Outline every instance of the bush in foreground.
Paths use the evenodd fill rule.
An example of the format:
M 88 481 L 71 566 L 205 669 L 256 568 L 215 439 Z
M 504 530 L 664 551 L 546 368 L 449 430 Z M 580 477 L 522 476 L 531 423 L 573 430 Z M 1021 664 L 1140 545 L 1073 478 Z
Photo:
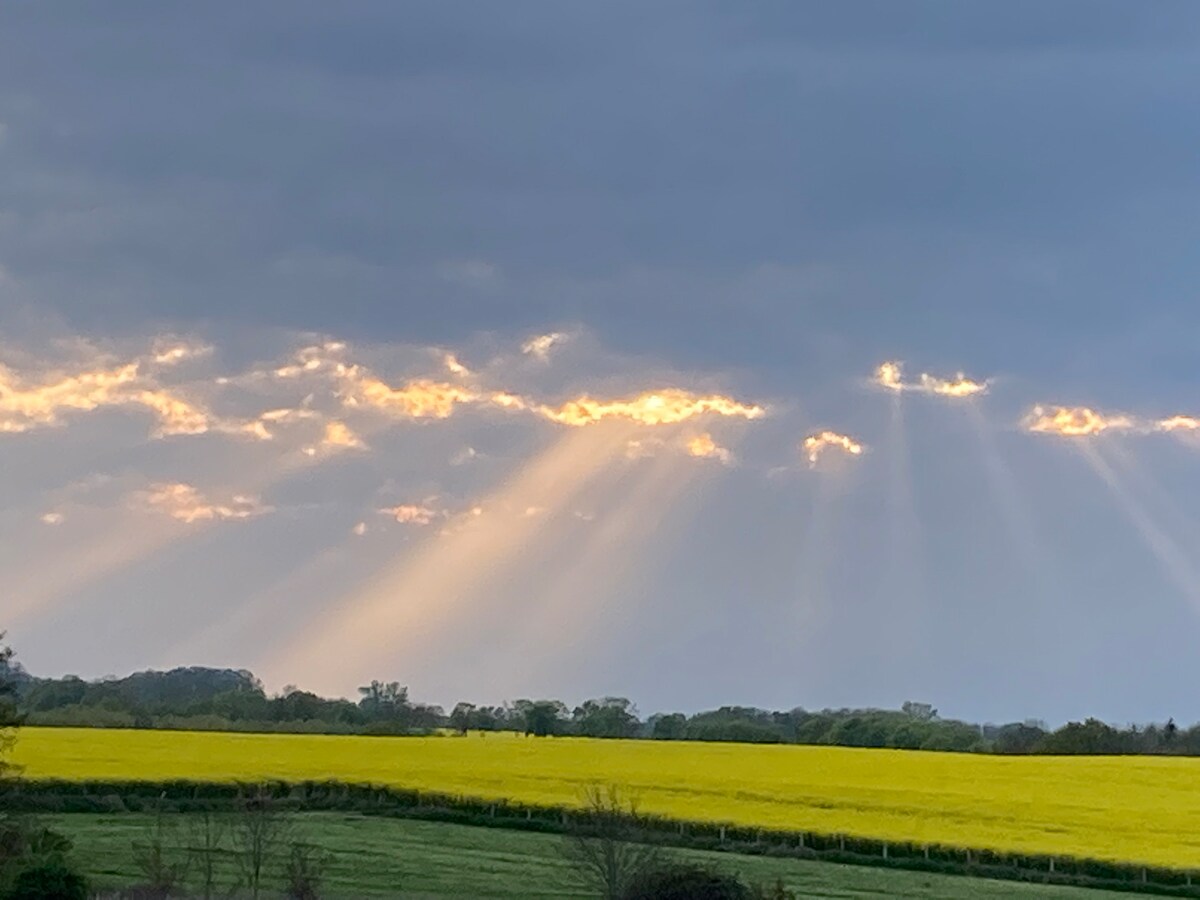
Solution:
M 72 868 L 60 857 L 52 857 L 37 862 L 26 868 L 17 875 L 12 888 L 6 896 L 6 900 L 46 900 L 50 898 L 57 900 L 88 900 L 89 888 L 86 878 Z
M 755 894 L 735 876 L 713 871 L 700 866 L 677 864 L 648 870 L 635 878 L 624 893 L 622 900 L 753 900 Z

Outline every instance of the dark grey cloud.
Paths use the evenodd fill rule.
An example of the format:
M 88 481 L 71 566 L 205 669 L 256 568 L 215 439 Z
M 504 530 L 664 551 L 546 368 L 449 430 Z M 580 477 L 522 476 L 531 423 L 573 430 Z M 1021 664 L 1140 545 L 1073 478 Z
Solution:
M 337 5 L 306 0 L 284 4 L 8 4 L 0 13 L 0 323 L 5 338 L 36 333 L 142 336 L 173 329 L 210 336 L 231 369 L 263 357 L 265 337 L 312 331 L 382 342 L 514 342 L 534 331 L 581 326 L 606 353 L 666 371 L 721 372 L 753 395 L 774 398 L 796 418 L 764 425 L 758 463 L 794 440 L 793 421 L 843 427 L 867 438 L 868 490 L 847 508 L 839 540 L 877 549 L 886 536 L 873 530 L 888 483 L 882 449 L 888 406 L 855 386 L 882 358 L 908 358 L 918 370 L 1000 376 L 987 407 L 998 422 L 1013 422 L 1034 399 L 1167 413 L 1194 408 L 1200 184 L 1193 77 L 1200 57 L 1200 8 L 1191 2 L 805 2 L 523 3 L 367 2 Z M 1004 649 L 978 632 L 1021 641 L 1019 622 L 1045 615 L 1031 664 L 1000 699 L 966 677 L 949 701 L 1010 715 L 1040 680 L 1062 686 L 1043 714 L 1078 714 L 1078 698 L 1096 696 L 1079 675 L 1131 628 L 1145 644 L 1186 633 L 1186 611 L 1160 604 L 1150 624 L 1120 604 L 1155 568 L 1086 471 L 1064 480 L 1054 449 L 1007 449 L 1065 571 L 1081 573 L 1074 601 L 1046 610 L 1031 596 L 1003 605 L 1026 582 L 1009 570 L 1003 527 L 964 519 L 962 472 L 944 468 L 946 410 L 926 403 L 911 478 L 931 535 L 955 538 L 928 548 L 934 597 L 916 636 L 978 650 L 993 676 L 1005 671 Z M 784 634 L 787 539 L 745 548 L 737 538 L 760 517 L 786 536 L 811 498 L 807 487 L 779 491 L 776 510 L 756 491 L 717 495 L 720 515 L 688 527 L 687 547 L 709 548 L 686 590 L 668 563 L 643 641 L 666 640 L 694 595 L 712 612 L 679 635 L 672 659 L 712 655 L 730 634 L 736 660 L 760 654 L 762 633 Z M 5 452 L 2 481 L 32 510 L 40 489 L 131 464 L 99 425 L 59 458 L 42 452 L 55 441 L 44 434 Z M 829 646 L 851 646 L 863 613 L 894 615 L 873 592 L 880 558 L 843 551 L 830 572 Z M 880 687 L 858 659 L 817 654 L 805 673 L 848 704 Z M 916 692 L 946 681 L 880 632 L 867 643 L 893 666 L 892 684 Z M 759 558 L 765 607 L 751 615 L 717 595 L 743 592 L 722 546 Z M 570 688 L 603 692 L 615 658 L 637 671 L 639 643 L 620 636 Z M 1054 636 L 1085 617 L 1083 596 L 1104 613 L 1058 663 Z M 721 686 L 685 681 L 645 702 L 702 702 Z M 100 591 L 116 609 L 125 590 L 158 584 L 154 570 Z M 1193 486 L 1186 460 L 1163 457 L 1159 477 Z M 383 478 L 403 447 L 381 453 L 362 483 Z M 750 695 L 762 679 L 758 669 L 725 682 Z M 342 510 L 329 532 L 344 535 L 357 510 Z M 966 648 L 947 666 L 977 672 Z M 180 549 L 189 566 L 206 567 L 204 552 Z M 1134 713 L 1133 695 L 1121 692 L 1115 711 Z M 1183 684 L 1174 655 L 1160 670 Z M 155 463 L 168 478 L 175 459 Z
M 339 326 L 447 339 L 478 328 L 522 327 L 551 318 L 583 319 L 613 339 L 668 354 L 722 353 L 710 334 L 735 328 L 746 299 L 727 288 L 765 265 L 820 267 L 831 274 L 824 290 L 749 302 L 754 342 L 727 350 L 733 362 L 782 357 L 771 336 L 855 328 L 864 342 L 896 338 L 930 352 L 942 344 L 1020 339 L 1042 366 L 1053 348 L 1014 319 L 1029 314 L 1099 337 L 1129 324 L 1132 292 L 1155 292 L 1165 318 L 1191 319 L 1183 303 L 1193 266 L 1181 253 L 1194 237 L 1196 116 L 1187 115 L 1200 16 L 1188 3 L 1162 4 L 1152 16 L 1127 4 L 1059 3 L 969 7 L 953 4 L 732 4 L 448 6 L 441 4 L 290 4 L 286 15 L 257 4 L 218 14 L 186 8 L 24 5 L 8 11 L 0 40 L 6 175 L 0 179 L 0 261 L 43 302 L 88 328 L 155 319 L 248 319 L 309 328 Z M 505 276 L 488 289 L 435 277 L 440 265 L 462 259 L 484 261 Z M 666 285 L 661 302 L 627 285 L 644 270 Z M 674 320 L 674 295 L 692 295 L 689 323 Z

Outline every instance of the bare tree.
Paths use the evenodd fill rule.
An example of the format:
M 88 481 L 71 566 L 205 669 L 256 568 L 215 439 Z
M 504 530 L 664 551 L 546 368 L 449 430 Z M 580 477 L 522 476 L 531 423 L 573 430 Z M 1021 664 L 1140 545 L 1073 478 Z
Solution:
M 329 862 L 329 855 L 317 846 L 300 842 L 293 842 L 284 869 L 285 888 L 287 900 L 318 900 L 324 877 L 325 870 Z
M 637 841 L 638 809 L 636 798 L 625 797 L 618 785 L 595 785 L 586 787 L 582 794 L 582 812 L 570 822 L 563 849 L 564 856 L 590 885 L 598 889 L 605 900 L 619 900 L 636 877 L 660 863 L 661 854 L 657 847 Z
M 160 805 L 153 825 L 146 840 L 133 842 L 132 846 L 134 863 L 141 873 L 143 881 L 139 888 L 139 896 L 147 898 L 167 898 L 173 895 L 185 879 L 189 861 L 186 856 L 180 857 L 178 853 L 179 845 L 176 823 L 166 819 L 162 810 L 160 798 Z
M 197 884 L 204 900 L 210 900 L 217 891 L 217 881 L 218 863 L 220 856 L 226 852 L 225 840 L 228 829 L 228 820 L 209 810 L 204 811 L 188 816 L 188 848 L 197 873 Z
M 276 859 L 281 847 L 287 843 L 292 829 L 291 819 L 286 811 L 264 786 L 259 786 L 254 795 L 240 798 L 238 814 L 231 829 L 232 850 L 240 872 L 242 886 L 248 890 L 253 900 L 258 900 L 266 872 Z

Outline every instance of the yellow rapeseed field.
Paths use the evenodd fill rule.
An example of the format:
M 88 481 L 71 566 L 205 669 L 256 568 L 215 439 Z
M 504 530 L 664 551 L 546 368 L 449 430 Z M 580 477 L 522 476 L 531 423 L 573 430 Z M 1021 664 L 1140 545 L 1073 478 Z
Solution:
M 535 738 L 492 734 L 461 737 L 391 738 L 81 729 L 22 729 L 15 758 L 28 777 L 83 779 L 304 780 L 327 780 L 401 787 L 549 805 L 576 805 L 584 785 L 603 781 L 624 786 L 639 795 L 642 811 L 678 818 L 1020 852 L 1054 854 L 1200 869 L 1200 760 L 1146 757 L 1017 757 L 840 748 L 676 742 Z

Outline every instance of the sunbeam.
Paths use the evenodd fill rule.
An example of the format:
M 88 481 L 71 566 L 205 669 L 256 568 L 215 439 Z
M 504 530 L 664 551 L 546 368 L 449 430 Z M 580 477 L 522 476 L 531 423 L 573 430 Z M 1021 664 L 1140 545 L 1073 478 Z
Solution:
M 1162 566 L 1168 577 L 1193 605 L 1200 611 L 1200 577 L 1187 555 L 1173 537 L 1159 526 L 1133 494 L 1126 487 L 1093 443 L 1089 441 L 1082 441 L 1075 444 L 1082 456 L 1108 488 L 1122 510 L 1127 515 L 1147 547 Z
M 5 598 L 4 618 L 7 627 L 17 633 L 32 621 L 53 611 L 64 601 L 85 586 L 97 584 L 118 571 L 166 548 L 179 538 L 183 525 L 165 526 L 161 523 L 148 521 L 147 515 L 124 511 L 117 515 L 106 515 L 103 522 L 89 539 L 63 543 L 52 551 L 25 560 L 19 571 L 6 566 L 0 576 L 0 592 Z M 71 538 L 71 531 L 65 529 L 54 539 L 66 542 Z
M 1045 545 L 1027 504 L 1024 490 L 996 445 L 993 432 L 978 405 L 972 402 L 964 404 L 975 435 L 992 497 L 1001 513 L 1009 540 L 1026 572 L 1037 586 L 1039 594 L 1048 599 L 1061 591 L 1062 579 L 1049 554 L 1045 553 Z
M 678 460 L 665 455 L 650 462 L 646 470 L 624 489 L 620 499 L 598 519 L 586 542 L 568 557 L 556 576 L 536 590 L 533 601 L 516 612 L 522 625 L 519 639 L 514 639 L 507 669 L 510 683 L 526 683 L 537 673 L 562 664 L 562 656 L 581 650 L 577 638 L 585 632 L 591 640 L 600 629 L 602 619 L 613 616 L 612 595 L 617 586 L 630 583 L 651 557 L 660 557 L 665 552 L 663 526 L 675 509 L 679 498 L 705 473 L 700 465 L 680 465 Z
M 1140 494 L 1148 497 L 1151 503 L 1171 520 L 1169 531 L 1182 539 L 1182 545 L 1200 546 L 1200 527 L 1194 519 L 1187 515 L 1176 501 L 1136 458 L 1131 450 L 1122 442 L 1114 440 L 1105 444 L 1110 464 L 1119 470 L 1119 474 L 1132 482 Z
M 390 658 L 407 658 L 474 597 L 474 591 L 520 562 L 525 548 L 534 545 L 553 517 L 567 509 L 624 451 L 635 424 L 609 422 L 567 433 L 480 504 L 481 515 L 466 514 L 393 567 L 376 575 L 364 589 L 336 600 L 294 640 L 263 657 L 261 667 L 268 675 L 292 672 L 303 666 L 313 684 L 343 691 L 385 666 Z M 320 652 L 326 646 L 355 647 L 353 656 Z M 528 509 L 541 509 L 544 515 L 525 515 Z
M 889 596 L 908 594 L 907 603 L 923 605 L 927 602 L 927 587 L 924 566 L 924 532 L 917 511 L 913 491 L 910 457 L 908 448 L 902 396 L 897 391 L 892 398 L 888 443 L 890 460 L 887 508 L 888 536 L 888 555 L 885 584 L 881 586 L 880 593 Z M 903 621 L 911 624 L 918 617 L 906 616 Z
M 837 532 L 839 521 L 839 502 L 848 487 L 849 467 L 838 467 L 817 481 L 803 529 L 795 571 L 796 601 L 792 606 L 792 626 L 798 628 L 809 626 L 825 612 L 831 599 L 828 590 L 828 564 L 832 555 L 833 539 Z
M 211 531 L 222 520 L 216 516 L 191 520 L 162 521 L 167 517 L 148 508 L 125 509 L 115 516 L 108 513 L 93 534 L 60 547 L 15 572 L 6 573 L 0 581 L 0 589 L 9 600 L 5 621 L 14 628 L 51 613 L 86 586 L 94 586 L 180 542 L 192 540 Z M 297 475 L 334 458 L 338 455 L 306 455 L 297 451 L 259 463 L 248 472 L 226 482 L 232 486 L 225 493 L 248 497 L 256 496 Z
M 348 572 L 352 576 L 357 559 L 352 546 L 359 539 L 353 537 L 325 549 L 269 587 L 250 596 L 227 615 L 211 619 L 208 624 L 165 648 L 161 655 L 163 666 L 178 665 L 181 661 L 204 660 L 209 664 L 225 663 L 234 667 L 262 650 L 264 635 L 269 634 L 274 641 L 287 640 L 304 627 L 303 606 L 315 602 L 314 595 L 321 591 L 345 590 Z

